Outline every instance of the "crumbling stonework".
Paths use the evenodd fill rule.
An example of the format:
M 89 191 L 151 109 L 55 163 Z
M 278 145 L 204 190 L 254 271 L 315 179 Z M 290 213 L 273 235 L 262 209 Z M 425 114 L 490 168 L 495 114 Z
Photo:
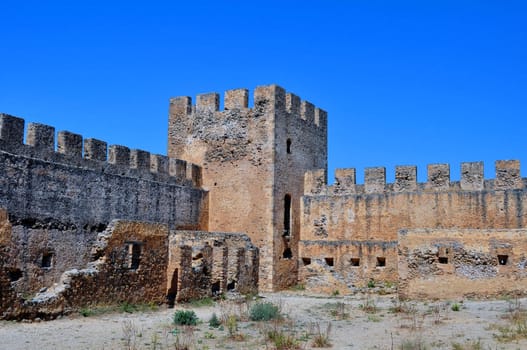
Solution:
M 524 180 L 519 177 L 519 161 L 497 161 L 496 166 L 496 179 L 484 180 L 482 162 L 462 163 L 461 182 L 450 182 L 449 164 L 428 165 L 428 182 L 418 184 L 415 166 L 396 167 L 395 184 L 386 184 L 385 168 L 370 168 L 365 171 L 365 182 L 363 186 L 355 183 L 355 169 L 341 169 L 337 171 L 335 185 L 327 186 L 325 182 L 325 171 L 321 170 L 305 173 L 305 194 L 302 200 L 302 217 L 300 249 L 300 281 L 308 282 L 313 275 L 307 262 L 322 259 L 334 261 L 330 273 L 337 273 L 343 284 L 351 290 L 357 286 L 365 286 L 370 280 L 397 282 L 400 276 L 397 249 L 401 249 L 397 234 L 400 229 L 429 229 L 431 240 L 439 229 L 516 229 L 526 227 L 527 213 L 522 206 L 527 197 Z M 482 263 L 477 269 L 471 265 L 458 269 L 458 274 L 473 275 L 483 274 L 490 278 L 494 272 L 490 266 Z M 424 257 L 415 267 L 424 275 L 436 272 L 425 270 L 431 267 Z M 506 290 L 516 290 L 515 286 L 510 283 L 503 285 Z M 481 296 L 486 294 L 472 291 Z M 509 244 L 514 245 L 515 241 L 511 240 Z
M 527 230 L 523 229 L 492 230 L 486 229 L 416 229 L 412 230 L 400 230 L 398 235 L 399 247 L 399 258 L 398 263 L 400 296 L 404 298 L 442 298 L 475 297 L 502 297 L 508 295 L 524 295 L 527 288 Z
M 176 231 L 170 234 L 169 262 L 167 273 L 169 277 L 167 292 L 169 302 L 178 301 L 183 301 L 219 295 L 228 291 L 235 290 L 244 294 L 258 292 L 259 253 L 245 234 L 203 232 L 197 231 Z
M 59 281 L 31 295 L 24 295 L 19 292 L 15 291 L 12 284 L 5 290 L 17 296 L 2 305 L 0 317 L 8 319 L 33 318 L 37 317 L 47 319 L 91 305 L 125 302 L 133 303 L 144 302 L 163 303 L 165 299 L 166 272 L 158 266 L 166 266 L 168 262 L 168 250 L 167 243 L 168 227 L 164 225 L 125 221 L 112 221 L 103 232 L 99 233 L 96 241 L 90 253 L 90 261 L 80 269 L 71 269 L 64 272 L 61 276 Z

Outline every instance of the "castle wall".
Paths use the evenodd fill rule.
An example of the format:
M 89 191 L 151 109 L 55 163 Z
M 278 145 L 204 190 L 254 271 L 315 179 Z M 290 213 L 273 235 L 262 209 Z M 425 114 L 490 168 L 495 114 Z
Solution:
M 399 230 L 399 295 L 403 298 L 426 298 L 449 299 L 464 297 L 497 297 L 525 295 L 527 288 L 527 230 L 523 229 L 412 229 L 414 230 Z
M 341 169 L 336 172 L 336 183 L 326 187 L 324 170 L 307 173 L 305 179 L 306 194 L 302 201 L 302 237 L 300 258 L 306 258 L 325 257 L 335 254 L 335 266 L 345 266 L 347 257 L 342 252 L 336 253 L 325 247 L 330 243 L 341 244 L 346 241 L 371 242 L 396 242 L 398 229 L 430 228 L 491 229 L 524 228 L 527 221 L 527 212 L 523 208 L 523 203 L 526 199 L 525 180 L 520 178 L 519 161 L 496 161 L 496 178 L 491 180 L 483 180 L 483 163 L 462 163 L 461 182 L 450 182 L 449 166 L 444 164 L 428 165 L 428 181 L 424 183 L 416 183 L 416 167 L 397 167 L 395 184 L 386 184 L 384 168 L 366 168 L 364 185 L 355 184 L 355 169 Z M 384 268 L 394 272 L 390 280 L 397 280 L 397 260 L 392 254 L 386 259 Z M 376 275 L 367 274 L 363 284 Z M 347 254 L 354 256 L 352 249 Z M 349 265 L 348 271 L 353 267 Z
M 190 163 L 116 145 L 108 147 L 105 142 L 93 139 L 84 139 L 79 135 L 68 132 L 59 132 L 55 149 L 55 131 L 53 127 L 31 123 L 27 125 L 26 144 L 23 143 L 25 124 L 23 119 L 0 114 L 0 206 L 7 210 L 12 231 L 9 237 L 10 249 L 6 258 L 10 268 L 22 273 L 13 285 L 19 294 L 33 293 L 58 281 L 65 269 L 80 268 L 90 260 L 89 248 L 94 242 L 98 233 L 103 231 L 112 219 L 123 219 L 154 222 L 166 224 L 173 228 L 196 229 L 200 227 L 201 213 L 206 193 L 198 187 L 200 182 L 200 171 L 198 167 Z
M 300 201 L 304 191 L 303 177 L 305 172 L 314 169 L 327 169 L 327 113 L 307 101 L 303 101 L 294 94 L 279 91 L 278 97 L 285 98 L 285 101 L 280 101 L 281 108 L 277 108 L 276 114 L 275 143 L 275 162 L 274 221 L 273 253 L 275 264 L 275 270 L 273 284 L 277 290 L 297 284 L 298 275 L 298 244 L 300 237 L 300 219 L 301 215 L 300 206 Z M 290 232 L 284 232 L 285 200 L 287 194 L 291 199 L 290 220 Z
M 246 232 L 260 249 L 260 289 L 265 290 L 277 289 L 295 283 L 297 244 L 300 230 L 299 199 L 303 192 L 303 173 L 308 170 L 326 166 L 326 116 L 325 112 L 291 94 L 286 94 L 285 90 L 275 85 L 255 88 L 254 94 L 254 108 L 248 108 L 248 89 L 227 90 L 224 99 L 224 110 L 220 111 L 219 95 L 215 93 L 199 95 L 194 106 L 190 97 L 174 97 L 170 102 L 168 155 L 198 164 L 202 167 L 203 187 L 209 191 L 208 230 L 215 231 Z M 291 236 L 284 240 L 284 198 L 287 193 L 291 196 Z M 291 153 L 287 152 L 289 139 Z

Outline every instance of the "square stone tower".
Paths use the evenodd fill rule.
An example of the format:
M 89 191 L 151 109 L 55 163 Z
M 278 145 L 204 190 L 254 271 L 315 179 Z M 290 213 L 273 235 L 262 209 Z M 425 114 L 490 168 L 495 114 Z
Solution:
M 198 95 L 194 106 L 190 97 L 178 97 L 170 99 L 168 138 L 168 156 L 192 162 L 202 167 L 203 187 L 209 191 L 208 212 L 203 227 L 211 231 L 246 232 L 260 249 L 259 289 L 266 291 L 277 290 L 295 284 L 297 279 L 298 247 L 300 228 L 300 198 L 303 194 L 303 175 L 308 170 L 327 168 L 327 113 L 276 85 L 257 87 L 254 93 L 254 108 L 248 108 L 249 92 L 245 89 L 230 90 L 225 93 L 223 111 L 219 110 L 220 102 L 218 93 Z

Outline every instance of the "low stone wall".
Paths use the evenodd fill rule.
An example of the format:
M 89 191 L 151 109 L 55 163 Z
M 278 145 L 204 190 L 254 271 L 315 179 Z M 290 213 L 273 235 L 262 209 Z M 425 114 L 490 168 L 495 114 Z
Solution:
M 0 318 L 5 319 L 39 318 L 48 319 L 89 305 L 104 304 L 148 302 L 161 303 L 165 302 L 166 272 L 164 268 L 168 262 L 168 227 L 165 225 L 117 220 L 111 222 L 107 229 L 98 234 L 97 240 L 91 252 L 92 261 L 82 269 L 72 269 L 63 273 L 59 282 L 52 287 L 43 290 L 30 298 L 14 291 L 11 283 L 5 283 L 10 262 L 3 261 L 0 272 L 0 302 Z
M 412 229 L 414 230 L 399 230 L 399 293 L 402 298 L 425 298 L 450 299 L 468 297 L 480 298 L 527 294 L 527 229 Z
M 186 301 L 220 294 L 229 290 L 236 290 L 242 293 L 258 292 L 259 250 L 251 242 L 248 236 L 244 234 L 207 232 L 197 231 L 176 231 L 171 233 L 169 244 L 169 262 L 167 272 L 168 279 L 167 294 L 170 305 L 177 301 Z
M 396 282 L 398 277 L 397 272 L 397 241 L 372 241 L 368 242 L 354 241 L 300 241 L 299 248 L 300 257 L 299 262 L 299 283 L 304 284 L 308 290 L 313 292 L 330 293 L 337 291 L 341 294 L 347 294 L 365 286 L 372 282 Z

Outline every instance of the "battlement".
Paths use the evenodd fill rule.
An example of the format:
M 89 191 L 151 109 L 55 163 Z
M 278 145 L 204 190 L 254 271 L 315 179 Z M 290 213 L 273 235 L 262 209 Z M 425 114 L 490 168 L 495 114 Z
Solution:
M 187 96 L 174 97 L 170 99 L 170 115 L 180 120 L 185 117 L 197 114 L 209 114 L 224 113 L 229 111 L 236 110 L 256 113 L 260 113 L 262 109 L 271 109 L 277 111 L 287 112 L 290 115 L 297 116 L 306 123 L 317 127 L 324 130 L 327 128 L 327 112 L 315 106 L 310 102 L 301 100 L 298 96 L 285 91 L 282 87 L 275 85 L 270 85 L 266 86 L 260 86 L 255 89 L 252 96 L 254 103 L 254 107 L 249 107 L 249 89 L 236 89 L 225 91 L 223 95 L 223 110 L 220 110 L 220 94 L 216 92 L 201 94 L 196 97 L 196 103 L 192 104 L 192 98 Z
M 318 170 L 307 172 L 304 177 L 304 195 L 337 195 L 412 192 L 422 191 L 426 192 L 504 190 L 524 189 L 527 185 L 527 179 L 522 179 L 520 175 L 520 162 L 516 160 L 497 160 L 495 164 L 495 178 L 485 180 L 483 172 L 483 162 L 467 162 L 461 163 L 461 181 L 450 181 L 450 164 L 428 164 L 427 169 L 427 183 L 417 183 L 417 166 L 395 166 L 395 183 L 386 183 L 386 167 L 372 167 L 364 169 L 364 184 L 356 184 L 356 168 L 339 169 L 335 170 L 335 184 L 327 186 L 327 176 L 325 170 Z
M 26 131 L 26 141 L 24 145 L 24 135 L 25 123 L 24 119 L 6 114 L 0 113 L 0 150 L 5 152 L 30 158 L 41 159 L 45 161 L 85 168 L 123 176 L 138 177 L 153 181 L 168 182 L 189 186 L 201 187 L 201 169 L 196 165 L 182 160 L 170 158 L 164 155 L 152 154 L 144 150 L 132 149 L 119 145 L 108 145 L 105 141 L 89 138 L 84 139 L 83 136 L 69 131 L 60 131 L 56 134 L 54 127 L 37 123 L 28 123 Z M 57 136 L 55 148 L 55 134 Z

